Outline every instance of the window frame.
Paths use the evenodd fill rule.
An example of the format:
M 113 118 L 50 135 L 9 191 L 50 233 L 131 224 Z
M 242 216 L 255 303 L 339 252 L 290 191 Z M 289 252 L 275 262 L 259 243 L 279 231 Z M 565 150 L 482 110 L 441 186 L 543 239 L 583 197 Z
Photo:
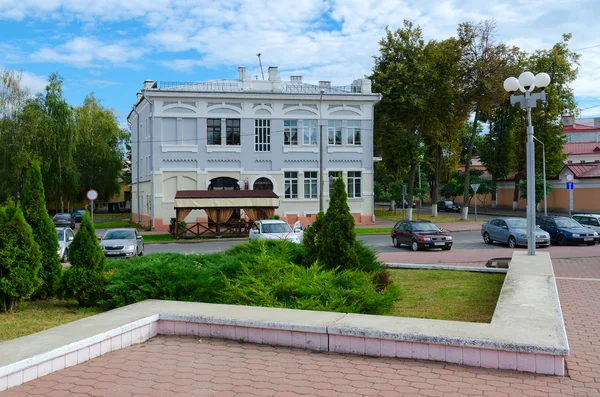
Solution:
M 342 122 L 341 120 L 328 120 L 327 133 L 327 144 L 330 146 L 342 146 L 343 139 Z M 333 139 L 333 144 L 332 141 L 332 137 Z M 338 134 L 339 131 L 339 136 Z M 339 142 L 338 140 L 339 137 Z
M 241 146 L 241 119 L 226 119 L 226 127 L 225 132 L 226 136 L 226 140 L 225 144 L 228 146 Z M 237 144 L 236 141 L 236 129 L 237 131 Z
M 288 120 L 284 120 L 284 126 L 283 130 L 284 140 L 284 146 L 299 146 L 298 131 L 298 120 L 286 119 Z M 295 143 L 293 137 L 293 132 L 295 129 Z M 288 137 L 287 133 L 290 133 L 289 137 Z
M 361 120 L 347 120 L 347 144 L 350 146 L 362 146 L 361 135 Z M 356 142 L 356 137 L 358 134 L 358 142 Z
M 328 174 L 328 179 L 327 181 L 329 185 L 329 195 L 330 197 L 332 193 L 334 189 L 335 178 L 336 179 L 342 177 L 343 179 L 343 171 L 341 170 L 337 170 L 339 171 L 329 171 Z M 334 178 L 334 180 L 332 182 L 331 179 L 332 175 Z
M 271 119 L 254 119 L 254 152 L 271 152 Z
M 299 199 L 298 192 L 298 171 L 284 171 L 284 199 Z M 288 194 L 288 192 L 288 185 L 290 190 Z
M 214 146 L 223 144 L 222 143 L 222 128 L 221 119 L 219 118 L 207 118 L 206 120 L 207 136 L 207 145 Z M 213 137 L 213 143 L 210 143 L 210 141 L 209 137 L 211 133 L 212 131 Z M 218 141 L 214 136 L 217 131 L 216 131 L 218 128 Z M 217 124 L 209 125 L 209 121 L 215 122 L 219 122 Z M 214 142 L 218 142 L 219 143 L 214 143 Z
M 347 176 L 347 191 L 348 197 L 353 199 L 362 198 L 362 171 L 348 171 Z M 358 187 L 358 193 L 357 190 L 357 185 Z
M 318 199 L 318 194 L 319 184 L 318 173 L 317 171 L 304 171 L 304 199 Z M 306 175 L 311 174 L 308 176 Z
M 302 133 L 302 141 L 303 145 L 310 146 L 317 146 L 319 137 L 318 130 L 319 126 L 318 124 L 318 120 L 312 119 L 303 120 Z

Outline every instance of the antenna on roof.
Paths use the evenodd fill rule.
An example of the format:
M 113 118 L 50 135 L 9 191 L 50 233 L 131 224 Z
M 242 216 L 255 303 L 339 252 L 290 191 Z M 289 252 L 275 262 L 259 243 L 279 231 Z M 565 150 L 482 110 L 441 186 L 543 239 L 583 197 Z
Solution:
M 261 57 L 261 53 L 258 53 L 257 56 L 259 60 L 260 69 L 262 77 L 263 81 L 264 79 L 264 74 L 262 66 Z

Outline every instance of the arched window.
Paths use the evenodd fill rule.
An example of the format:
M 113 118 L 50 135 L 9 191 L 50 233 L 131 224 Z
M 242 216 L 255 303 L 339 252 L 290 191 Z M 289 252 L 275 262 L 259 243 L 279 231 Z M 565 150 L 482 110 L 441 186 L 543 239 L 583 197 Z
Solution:
M 266 190 L 273 191 L 273 183 L 267 178 L 261 177 L 255 181 L 253 186 L 253 190 Z
M 210 184 L 207 190 L 239 190 L 240 188 L 238 184 L 236 179 L 227 177 L 221 177 L 212 179 Z

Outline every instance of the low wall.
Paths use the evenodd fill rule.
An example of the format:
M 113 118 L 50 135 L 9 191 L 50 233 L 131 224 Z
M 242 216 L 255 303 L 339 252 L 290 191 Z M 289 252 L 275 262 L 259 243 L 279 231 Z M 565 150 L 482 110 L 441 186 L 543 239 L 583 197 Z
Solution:
M 192 335 L 307 349 L 319 351 L 385 357 L 442 361 L 478 367 L 508 369 L 551 375 L 564 375 L 564 360 L 569 351 L 559 300 L 549 255 L 545 253 L 530 257 L 520 252 L 514 252 L 491 324 L 367 315 L 183 302 L 149 300 L 97 315 L 24 337 L 0 343 L 0 391 L 13 387 L 45 375 L 86 361 L 103 354 L 145 341 L 158 334 L 173 335 Z

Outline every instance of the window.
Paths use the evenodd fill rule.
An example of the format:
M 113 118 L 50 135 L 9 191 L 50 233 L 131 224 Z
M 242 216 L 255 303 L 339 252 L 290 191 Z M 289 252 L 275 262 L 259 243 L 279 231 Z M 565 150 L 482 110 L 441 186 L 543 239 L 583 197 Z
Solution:
M 221 119 L 207 119 L 207 145 L 221 145 Z
M 317 145 L 317 120 L 304 120 L 302 129 L 303 133 L 303 141 L 304 145 Z
M 298 135 L 297 120 L 284 120 L 284 145 L 298 145 Z
M 311 171 L 309 172 L 304 172 L 304 198 L 311 199 L 317 198 L 318 174 L 316 171 Z
M 236 179 L 227 177 L 219 177 L 211 180 L 211 182 L 209 185 L 208 190 L 239 190 L 240 188 Z
M 254 136 L 255 144 L 255 152 L 270 152 L 270 120 L 261 119 L 263 120 L 255 120 L 255 132 Z
M 347 121 L 348 133 L 348 145 L 361 145 L 361 131 L 360 127 L 361 121 L 357 120 Z
M 348 174 L 348 198 L 361 198 L 361 172 L 349 171 Z
M 226 119 L 226 145 L 240 145 L 240 119 Z
M 343 171 L 329 171 L 328 175 L 329 185 L 329 195 L 331 196 L 332 193 L 334 189 L 334 183 L 337 178 L 341 176 L 342 172 Z
M 328 125 L 328 141 L 329 145 L 342 145 L 342 120 L 329 120 Z
M 298 172 L 284 172 L 284 182 L 285 198 L 289 198 L 294 199 L 298 198 Z
M 256 180 L 253 185 L 253 190 L 266 190 L 273 191 L 273 183 L 268 178 L 262 177 Z

